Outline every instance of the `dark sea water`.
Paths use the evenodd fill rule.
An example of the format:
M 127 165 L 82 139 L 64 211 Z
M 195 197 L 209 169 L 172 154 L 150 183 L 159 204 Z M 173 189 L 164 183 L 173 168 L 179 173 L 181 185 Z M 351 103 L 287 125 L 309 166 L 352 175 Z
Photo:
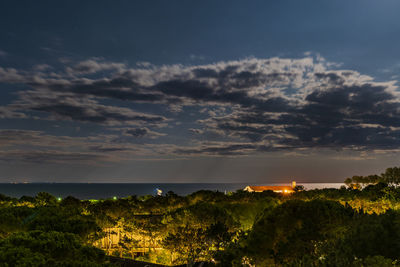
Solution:
M 249 184 L 231 183 L 162 183 L 158 184 L 154 183 L 0 183 L 0 194 L 13 197 L 30 196 L 34 196 L 40 192 L 47 192 L 57 197 L 61 197 L 72 196 L 81 199 L 103 199 L 115 197 L 124 197 L 134 195 L 140 196 L 143 195 L 154 195 L 157 188 L 162 190 L 163 194 L 172 191 L 179 195 L 187 195 L 200 190 L 208 190 L 224 192 L 233 192 L 237 190 L 242 189 Z M 339 188 L 343 183 L 304 183 L 305 189 L 326 188 Z M 282 184 L 256 184 L 259 185 L 284 185 Z

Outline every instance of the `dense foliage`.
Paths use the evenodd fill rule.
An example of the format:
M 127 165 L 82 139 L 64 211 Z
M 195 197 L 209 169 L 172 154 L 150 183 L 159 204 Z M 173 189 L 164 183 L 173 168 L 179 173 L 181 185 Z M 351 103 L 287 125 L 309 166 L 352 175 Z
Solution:
M 105 266 L 105 257 L 104 252 L 96 248 L 82 244 L 81 240 L 73 234 L 51 231 L 47 232 L 39 231 L 31 231 L 27 232 L 21 232 L 11 235 L 4 239 L 0 240 L 0 263 L 4 266 Z
M 35 197 L 22 197 L 18 199 L 0 195 L 0 266 L 89 266 L 112 265 L 105 254 L 170 265 L 204 261 L 224 266 L 394 266 L 400 262 L 400 190 L 397 186 L 400 173 L 398 168 L 390 168 L 384 174 L 352 179 L 347 188 L 300 191 L 290 194 L 278 194 L 271 191 L 259 193 L 249 193 L 241 190 L 227 194 L 209 191 L 199 191 L 185 197 L 169 192 L 164 196 L 149 196 L 99 200 L 79 200 L 72 197 L 58 199 L 46 193 L 40 193 Z

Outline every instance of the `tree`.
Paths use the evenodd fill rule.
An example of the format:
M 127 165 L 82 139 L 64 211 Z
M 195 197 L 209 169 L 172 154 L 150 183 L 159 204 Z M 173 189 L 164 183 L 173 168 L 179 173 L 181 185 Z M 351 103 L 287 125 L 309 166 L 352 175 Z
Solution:
M 76 235 L 68 233 L 33 231 L 31 232 L 22 232 L 14 234 L 7 238 L 0 241 L 0 262 L 6 266 L 102 266 L 106 264 L 104 252 L 96 248 L 83 245 L 81 241 Z
M 21 231 L 25 230 L 26 226 L 24 223 L 26 219 L 30 217 L 34 213 L 34 209 L 27 207 L 21 206 L 23 207 L 8 207 L 0 209 L 0 237 L 6 237 L 14 232 Z
M 300 259 L 305 255 L 309 256 L 311 260 L 318 262 L 319 258 L 324 255 L 331 245 L 336 242 L 336 239 L 344 235 L 347 223 L 351 220 L 355 213 L 350 207 L 345 207 L 337 202 L 324 200 L 313 200 L 308 202 L 296 200 L 291 200 L 282 204 L 272 211 L 268 211 L 261 216 L 256 222 L 252 230 L 249 234 L 246 247 L 248 257 L 257 265 L 261 266 L 272 260 L 277 264 L 288 264 Z
M 100 232 L 100 229 L 96 223 L 93 217 L 89 215 L 83 215 L 77 210 L 66 208 L 51 206 L 44 206 L 36 209 L 34 214 L 25 220 L 25 224 L 29 230 L 53 231 L 64 232 L 72 233 L 80 236 L 85 241 L 96 239 L 96 233 Z
M 347 242 L 352 248 L 353 255 L 359 258 L 365 258 L 369 256 L 374 256 L 378 255 L 393 259 L 399 259 L 400 243 L 400 217 L 398 213 L 393 211 L 389 211 L 384 214 L 378 215 L 373 214 L 373 215 L 364 216 L 358 220 L 356 224 L 352 227 L 350 232 L 346 236 L 345 242 Z
M 400 168 L 398 167 L 395 167 L 391 168 L 387 168 L 385 172 L 385 173 L 382 174 L 383 180 L 387 183 L 391 185 L 396 185 L 400 184 Z
M 39 192 L 35 198 L 36 204 L 37 206 L 41 206 L 56 205 L 57 203 L 57 199 L 53 196 L 50 194 L 46 192 Z
M 378 183 L 382 181 L 382 177 L 377 175 L 371 175 L 367 176 L 354 176 L 351 178 L 347 178 L 344 182 L 349 188 L 356 189 L 361 189 L 369 185 L 373 185 Z
M 210 244 L 205 230 L 200 228 L 192 227 L 188 225 L 184 227 L 178 227 L 174 233 L 169 233 L 166 238 L 163 239 L 162 244 L 164 247 L 171 251 L 176 252 L 179 256 L 173 260 L 176 263 L 186 263 L 191 265 L 197 261 L 202 260 L 209 260 L 210 258 L 207 252 L 210 247 Z
M 359 267 L 391 267 L 396 266 L 396 263 L 394 262 L 390 259 L 388 259 L 382 256 L 368 256 L 367 258 L 363 259 L 358 259 L 353 262 L 352 266 Z
M 184 260 L 179 263 L 190 263 L 196 260 L 210 260 L 217 251 L 225 247 L 239 226 L 228 213 L 226 209 L 222 208 L 210 203 L 197 203 L 197 204 L 177 210 L 164 216 L 163 222 L 168 228 L 168 234 L 163 240 L 162 244 L 167 248 L 172 250 L 178 252 L 178 259 Z

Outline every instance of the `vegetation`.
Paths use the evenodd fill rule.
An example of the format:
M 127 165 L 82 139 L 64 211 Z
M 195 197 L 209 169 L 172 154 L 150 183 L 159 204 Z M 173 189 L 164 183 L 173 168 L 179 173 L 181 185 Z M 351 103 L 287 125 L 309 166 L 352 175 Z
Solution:
M 400 265 L 400 187 L 400 168 L 389 168 L 382 175 L 354 176 L 346 180 L 347 188 L 303 191 L 300 187 L 294 194 L 278 194 L 271 191 L 259 193 L 250 193 L 239 190 L 234 193 L 199 191 L 185 197 L 169 192 L 164 196 L 134 196 L 118 199 L 94 200 L 80 200 L 70 197 L 60 200 L 46 193 L 40 193 L 35 197 L 22 197 L 18 199 L 0 195 L 0 266 L 107 266 L 114 265 L 106 255 L 110 255 L 169 265 L 183 264 L 204 261 L 221 266 L 393 266 Z
M 27 232 L 21 232 L 11 235 L 4 239 L 0 240 L 0 264 L 7 266 L 103 266 L 107 265 L 105 261 L 105 255 L 102 250 L 89 246 L 84 245 L 79 238 L 73 234 L 51 231 L 47 232 L 39 231 L 29 231 Z

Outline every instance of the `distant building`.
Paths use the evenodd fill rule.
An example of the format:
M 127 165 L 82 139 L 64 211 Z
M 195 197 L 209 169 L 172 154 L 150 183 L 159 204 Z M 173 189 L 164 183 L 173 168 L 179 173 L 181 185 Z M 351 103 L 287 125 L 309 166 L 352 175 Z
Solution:
M 244 191 L 251 192 L 261 192 L 270 190 L 276 193 L 291 193 L 295 192 L 294 188 L 296 187 L 296 183 L 294 180 L 292 183 L 292 186 L 246 186 L 244 189 Z
M 157 188 L 154 190 L 156 191 L 156 195 L 158 196 L 162 196 L 162 192 L 163 192 L 161 189 Z

